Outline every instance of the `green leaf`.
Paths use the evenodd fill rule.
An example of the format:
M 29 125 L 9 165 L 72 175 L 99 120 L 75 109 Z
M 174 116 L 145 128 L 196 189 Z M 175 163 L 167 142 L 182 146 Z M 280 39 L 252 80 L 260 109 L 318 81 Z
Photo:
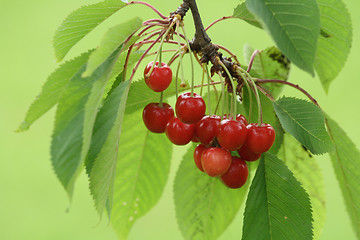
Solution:
M 244 216 L 243 235 L 241 240 L 268 240 L 272 239 L 277 240 L 312 240 L 312 220 L 311 207 L 309 197 L 305 191 L 289 169 L 284 165 L 283 161 L 271 154 L 265 153 L 261 158 L 257 171 L 251 185 L 246 204 Z
M 116 49 L 120 47 L 126 49 L 129 44 L 125 44 L 129 37 L 142 26 L 142 20 L 139 18 L 135 18 L 111 28 L 108 31 L 104 36 L 98 48 L 90 55 L 87 66 L 86 70 L 83 74 L 83 78 L 91 75 L 95 69 L 103 63 Z M 133 39 L 133 41 L 137 41 L 138 37 Z
M 128 52 L 126 51 L 121 53 L 118 60 L 115 65 L 105 88 L 104 95 L 103 97 L 105 98 L 111 93 L 112 89 L 117 87 L 123 80 L 122 75 L 123 77 L 124 63 L 125 63 Z M 138 61 L 143 54 L 143 52 L 141 51 L 132 51 L 130 55 L 128 60 L 127 71 L 127 76 L 132 74 L 130 73 L 132 73 L 131 69 L 133 69 L 133 65 Z M 117 79 L 119 83 L 115 84 L 115 82 Z
M 55 54 L 58 61 L 62 60 L 70 49 L 79 41 L 101 23 L 113 14 L 128 4 L 120 0 L 106 0 L 101 2 L 81 7 L 73 12 L 69 15 L 65 19 L 57 30 L 56 30 L 53 42 L 55 50 Z
M 55 118 L 55 125 L 52 138 L 51 153 L 51 158 L 55 172 L 71 198 L 73 191 L 74 183 L 78 175 L 81 170 L 90 145 L 92 131 L 95 119 L 106 82 L 117 59 L 120 52 L 117 50 L 95 71 L 93 75 L 87 78 L 82 78 L 81 76 L 86 67 L 85 63 L 69 82 L 60 99 L 58 105 Z
M 247 9 L 245 1 L 244 3 L 239 4 L 234 10 L 232 17 L 241 19 L 254 26 L 260 28 L 262 28 L 261 24 L 257 21 L 254 15 Z
M 267 30 L 274 40 L 280 50 L 296 65 L 300 68 L 314 75 L 314 64 L 317 46 L 317 42 L 320 32 L 320 18 L 319 9 L 316 0 L 305 0 L 301 1 L 293 0 L 247 0 L 246 3 L 247 8 L 261 20 L 263 27 Z
M 193 159 L 193 154 L 195 147 L 193 144 L 184 156 L 176 175 L 174 186 L 174 193 L 175 207 L 177 219 L 181 232 L 185 239 L 200 239 L 204 240 L 217 239 L 225 230 L 232 221 L 237 213 L 244 199 L 248 189 L 248 183 L 239 189 L 229 189 L 217 178 L 213 178 L 198 170 Z
M 91 50 L 73 59 L 68 61 L 63 64 L 50 75 L 45 83 L 42 88 L 41 93 L 37 96 L 35 100 L 31 105 L 28 111 L 24 120 L 19 127 L 18 132 L 28 130 L 31 125 L 44 114 L 57 104 L 62 93 L 70 80 L 79 70 L 87 61 L 90 54 L 93 51 Z
M 325 128 L 324 117 L 320 108 L 312 103 L 304 100 L 293 98 L 284 97 L 272 103 L 283 128 L 293 136 L 314 154 L 322 154 L 334 150 L 334 146 Z
M 320 8 L 320 15 L 321 27 L 324 33 L 318 40 L 318 47 L 316 55 L 315 66 L 316 71 L 320 78 L 323 88 L 327 93 L 331 83 L 339 73 L 343 67 L 349 54 L 352 42 L 352 27 L 350 15 L 345 5 L 342 0 L 317 0 Z
M 277 79 L 286 81 L 288 79 L 290 68 L 290 61 L 282 54 L 280 50 L 275 47 L 268 47 L 260 53 L 255 55 L 252 67 L 250 73 L 252 77 L 263 79 Z M 279 83 L 278 84 L 269 83 L 261 85 L 271 92 L 274 97 L 277 97 L 281 92 L 284 85 Z M 254 51 L 252 47 L 248 45 L 244 45 L 244 58 L 246 62 L 249 62 Z
M 313 217 L 314 221 L 313 225 L 314 239 L 319 239 L 322 231 L 325 224 L 326 216 L 326 198 L 324 190 L 324 184 L 321 170 L 318 165 L 316 161 L 310 153 L 298 142 L 289 134 L 284 134 L 284 141 L 282 147 L 278 153 L 278 157 L 283 160 L 288 167 L 294 174 L 295 177 L 301 182 L 302 186 L 306 191 L 309 195 L 313 212 Z
M 130 85 L 130 81 L 125 81 L 118 86 L 106 100 L 103 106 L 97 116 L 94 127 L 92 140 L 87 161 L 93 162 L 91 169 L 87 169 L 90 174 L 90 190 L 95 202 L 95 206 L 101 216 L 105 207 L 107 200 L 109 200 L 109 208 L 111 211 L 112 203 L 114 182 L 115 178 L 118 153 L 119 140 L 121 132 L 127 97 Z
M 330 117 L 326 116 L 326 121 L 329 132 L 332 139 L 335 145 L 335 151 L 330 154 L 331 159 L 343 196 L 345 200 L 346 207 L 350 216 L 351 221 L 358 238 L 360 239 L 360 187 L 359 183 L 360 175 L 359 169 L 360 163 L 360 153 L 358 149 L 355 145 L 339 125 L 334 121 Z
M 130 229 L 136 220 L 147 213 L 159 200 L 164 189 L 168 176 L 172 152 L 172 145 L 164 134 L 154 134 L 146 130 L 142 120 L 142 109 L 135 110 L 133 104 L 135 98 L 133 93 L 138 93 L 139 89 L 135 88 L 132 84 L 129 94 L 125 115 L 122 128 L 127 130 L 121 134 L 118 152 L 117 172 L 115 180 L 113 205 L 111 217 L 112 226 L 120 239 L 126 239 Z M 138 98 L 136 102 L 141 101 Z

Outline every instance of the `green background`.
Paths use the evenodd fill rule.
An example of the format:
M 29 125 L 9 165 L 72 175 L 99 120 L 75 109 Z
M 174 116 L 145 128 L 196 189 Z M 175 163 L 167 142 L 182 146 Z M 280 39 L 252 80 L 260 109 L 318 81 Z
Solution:
M 29 105 L 38 93 L 47 76 L 57 67 L 51 44 L 53 33 L 67 14 L 82 5 L 92 3 L 97 1 L 73 0 L 35 0 L 31 1 L 19 0 L 6 1 L 1 0 L 0 9 L 0 67 L 1 71 L 0 100 L 0 162 L 0 239 L 9 240 L 27 239 L 46 240 L 74 239 L 79 240 L 113 240 L 117 239 L 106 219 L 100 222 L 95 210 L 88 190 L 86 176 L 82 174 L 77 184 L 73 201 L 70 207 L 67 196 L 52 170 L 49 153 L 50 141 L 54 119 L 54 109 L 43 117 L 27 132 L 21 133 L 14 132 L 22 120 Z M 289 80 L 299 84 L 315 97 L 326 112 L 340 124 L 357 146 L 360 146 L 360 110 L 359 105 L 360 97 L 358 92 L 360 88 L 359 58 L 360 48 L 360 2 L 356 0 L 345 0 L 352 17 L 354 34 L 352 51 L 344 68 L 330 88 L 328 95 L 324 93 L 318 80 L 294 67 Z M 176 223 L 172 196 L 172 181 L 185 147 L 175 147 L 169 179 L 164 193 L 157 206 L 135 224 L 129 235 L 129 239 L 182 239 Z M 333 171 L 328 156 L 316 157 L 323 171 L 325 182 L 328 214 L 321 240 L 344 239 L 351 240 L 355 239 Z M 216 25 L 208 32 L 214 42 L 229 47 L 241 60 L 244 43 L 250 43 L 255 49 L 263 49 L 271 45 L 272 41 L 266 33 L 239 20 L 227 20 Z M 111 26 L 137 15 L 144 19 L 157 17 L 151 10 L 143 6 L 131 6 L 120 11 L 92 33 L 70 52 L 68 59 L 98 44 L 103 33 Z M 220 17 L 230 15 L 239 1 L 235 0 L 218 1 L 212 0 L 198 0 L 198 5 L 205 25 Z M 242 210 L 220 239 L 240 239 Z M 177 8 L 181 1 L 152 0 L 148 1 L 166 15 Z M 189 37 L 193 34 L 191 14 L 189 13 L 185 21 Z M 283 94 L 303 97 L 294 90 L 286 88 Z

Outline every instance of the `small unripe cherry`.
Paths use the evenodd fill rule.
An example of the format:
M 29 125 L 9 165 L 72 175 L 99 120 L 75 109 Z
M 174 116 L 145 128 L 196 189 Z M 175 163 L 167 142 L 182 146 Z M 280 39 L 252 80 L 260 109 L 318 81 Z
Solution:
M 175 107 L 175 111 L 177 116 L 182 122 L 190 124 L 198 122 L 204 115 L 206 110 L 206 106 L 204 101 L 203 98 L 199 95 L 195 93 L 194 92 L 192 97 L 191 94 L 192 93 L 188 92 L 180 95 L 177 100 Z
M 261 156 L 261 153 L 255 153 L 249 150 L 246 145 L 244 145 L 239 149 L 237 151 L 238 153 L 243 160 L 248 161 L 254 161 L 258 160 Z
M 161 107 L 159 103 L 150 103 L 144 108 L 142 118 L 143 116 L 143 121 L 148 130 L 155 133 L 164 133 L 165 131 L 165 127 L 168 121 L 173 117 L 174 117 L 174 111 L 172 107 L 168 104 L 163 102 Z
M 255 153 L 261 153 L 265 152 L 269 150 L 273 144 L 275 140 L 275 131 L 271 125 L 269 124 L 264 124 L 264 123 L 260 126 L 256 123 L 252 123 L 247 126 L 248 134 L 246 141 L 246 145 L 249 150 Z
M 209 176 L 214 177 L 219 176 L 223 174 L 227 171 L 231 164 L 231 156 L 230 152 L 222 148 L 213 147 L 204 151 L 201 156 L 201 161 L 204 172 L 208 174 Z
M 220 178 L 223 183 L 228 187 L 233 189 L 242 187 L 246 182 L 248 177 L 248 170 L 246 162 L 240 158 L 235 156 L 232 157 L 232 162 L 227 172 L 223 174 Z
M 201 162 L 201 156 L 203 152 L 208 148 L 201 144 L 200 144 L 195 148 L 194 153 L 194 161 L 197 167 L 200 171 L 204 172 Z
M 156 92 L 161 92 L 168 88 L 172 80 L 172 73 L 171 69 L 167 64 L 162 62 L 161 67 L 157 66 L 160 64 L 157 61 L 155 66 L 154 66 L 153 70 L 149 76 L 148 74 L 152 67 L 154 63 L 152 60 L 146 67 L 144 71 L 144 78 L 146 83 L 149 88 Z
M 195 129 L 195 125 L 193 124 L 188 124 L 181 122 L 179 118 L 175 117 L 174 117 L 168 121 L 165 128 L 165 132 L 169 140 L 176 145 L 185 145 L 190 142 L 194 135 Z

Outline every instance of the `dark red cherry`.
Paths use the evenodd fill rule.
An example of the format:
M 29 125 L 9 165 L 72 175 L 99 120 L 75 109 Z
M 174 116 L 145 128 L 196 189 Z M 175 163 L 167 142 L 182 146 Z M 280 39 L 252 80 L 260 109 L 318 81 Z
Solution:
M 228 150 L 233 151 L 237 150 L 239 148 L 244 144 L 247 137 L 247 132 L 246 125 L 243 124 L 243 122 L 239 122 L 234 120 L 225 119 L 220 122 L 220 123 L 218 131 L 216 136 L 219 143 L 222 147 Z
M 201 120 L 196 123 L 195 128 L 195 134 L 200 142 L 205 145 L 209 145 L 216 135 L 218 130 L 219 125 L 221 120 L 219 116 L 214 115 L 212 116 L 204 116 Z
M 172 80 L 172 73 L 171 69 L 167 64 L 162 62 L 160 68 L 157 61 L 155 66 L 153 70 L 149 76 L 148 74 L 153 64 L 152 60 L 146 67 L 144 71 L 144 78 L 146 83 L 149 88 L 156 92 L 161 92 L 168 88 Z
M 232 157 L 232 162 L 227 172 L 220 177 L 221 181 L 228 187 L 233 189 L 242 187 L 246 182 L 248 177 L 248 170 L 246 162 L 240 158 L 235 156 Z
M 245 144 L 249 150 L 255 153 L 261 153 L 265 152 L 269 150 L 273 144 L 275 140 L 275 131 L 271 125 L 269 124 L 264 124 L 264 123 L 260 126 L 256 123 L 252 123 L 247 126 L 248 132 L 248 136 Z
M 151 132 L 158 133 L 164 133 L 165 131 L 165 127 L 168 121 L 173 117 L 174 117 L 174 111 L 172 107 L 168 104 L 167 103 L 163 103 L 161 108 L 160 103 L 150 103 L 144 108 L 143 113 L 143 121 L 145 125 Z
M 227 171 L 231 164 L 231 156 L 230 152 L 224 149 L 215 147 L 214 147 L 207 149 L 202 153 L 201 157 L 201 161 L 204 172 L 208 174 L 209 176 L 214 177 L 219 176 L 223 174 Z
M 248 161 L 254 161 L 258 160 L 261 156 L 261 153 L 255 153 L 249 150 L 245 144 L 241 147 L 241 148 L 237 150 L 238 153 L 243 160 Z
M 165 128 L 165 132 L 169 140 L 176 145 L 185 145 L 190 142 L 194 135 L 195 129 L 195 125 L 193 124 L 188 124 L 181 122 L 179 118 L 175 117 L 174 117 L 168 121 Z
M 199 95 L 195 93 L 194 93 L 192 97 L 190 92 L 188 92 L 180 95 L 177 100 L 175 107 L 175 112 L 178 117 L 182 122 L 190 124 L 198 122 L 204 115 L 206 110 L 206 106 L 204 101 L 202 97 Z
M 196 165 L 198 169 L 204 172 L 201 162 L 201 156 L 203 152 L 208 148 L 201 144 L 200 144 L 195 148 L 194 153 L 194 160 Z

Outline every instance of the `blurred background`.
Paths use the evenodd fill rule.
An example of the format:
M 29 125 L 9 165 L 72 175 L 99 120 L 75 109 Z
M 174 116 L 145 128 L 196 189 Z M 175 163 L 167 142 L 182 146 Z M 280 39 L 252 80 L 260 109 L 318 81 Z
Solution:
M 69 202 L 66 194 L 56 177 L 51 167 L 49 151 L 54 117 L 54 109 L 48 113 L 34 124 L 29 131 L 22 133 L 14 133 L 22 120 L 30 104 L 39 92 L 46 78 L 58 65 L 55 60 L 52 47 L 52 38 L 56 29 L 70 12 L 83 5 L 97 2 L 92 0 L 36 0 L 32 1 L 16 0 L 9 1 L 1 0 L 0 9 L 0 70 L 1 75 L 0 96 L 0 157 L 1 161 L 0 174 L 0 239 L 9 240 L 29 239 L 34 240 L 61 240 L 65 239 L 88 240 L 115 240 L 116 236 L 105 218 L 100 224 L 88 190 L 86 175 L 82 174 L 77 182 L 73 201 L 68 213 Z M 360 110 L 359 106 L 360 96 L 359 92 L 360 86 L 359 60 L 360 46 L 360 2 L 355 0 L 344 0 L 351 14 L 353 25 L 353 46 L 345 67 L 331 86 L 328 95 L 324 93 L 318 78 L 314 78 L 293 66 L 289 80 L 299 84 L 313 95 L 328 114 L 339 123 L 359 148 L 360 144 Z M 175 173 L 184 151 L 184 147 L 175 147 L 170 175 L 165 191 L 157 206 L 135 224 L 129 235 L 129 239 L 183 239 L 177 226 L 173 204 L 172 183 Z M 350 240 L 356 239 L 351 227 L 329 157 L 325 155 L 317 158 L 324 174 L 327 202 L 327 219 L 321 240 L 343 239 Z M 228 20 L 217 24 L 208 31 L 213 43 L 218 43 L 228 47 L 242 59 L 243 44 L 249 43 L 256 49 L 263 49 L 274 44 L 266 33 L 239 20 Z M 151 10 L 143 6 L 130 6 L 120 11 L 80 42 L 65 59 L 69 59 L 98 44 L 103 34 L 109 27 L 126 20 L 136 15 L 144 19 L 157 17 Z M 214 0 L 198 0 L 198 5 L 205 26 L 223 16 L 231 15 L 239 0 L 218 1 Z M 240 239 L 242 222 L 243 208 L 220 239 Z M 148 0 L 166 15 L 177 8 L 181 1 Z M 185 21 L 188 37 L 193 35 L 191 14 L 189 12 Z M 292 89 L 285 88 L 284 95 L 303 96 Z

